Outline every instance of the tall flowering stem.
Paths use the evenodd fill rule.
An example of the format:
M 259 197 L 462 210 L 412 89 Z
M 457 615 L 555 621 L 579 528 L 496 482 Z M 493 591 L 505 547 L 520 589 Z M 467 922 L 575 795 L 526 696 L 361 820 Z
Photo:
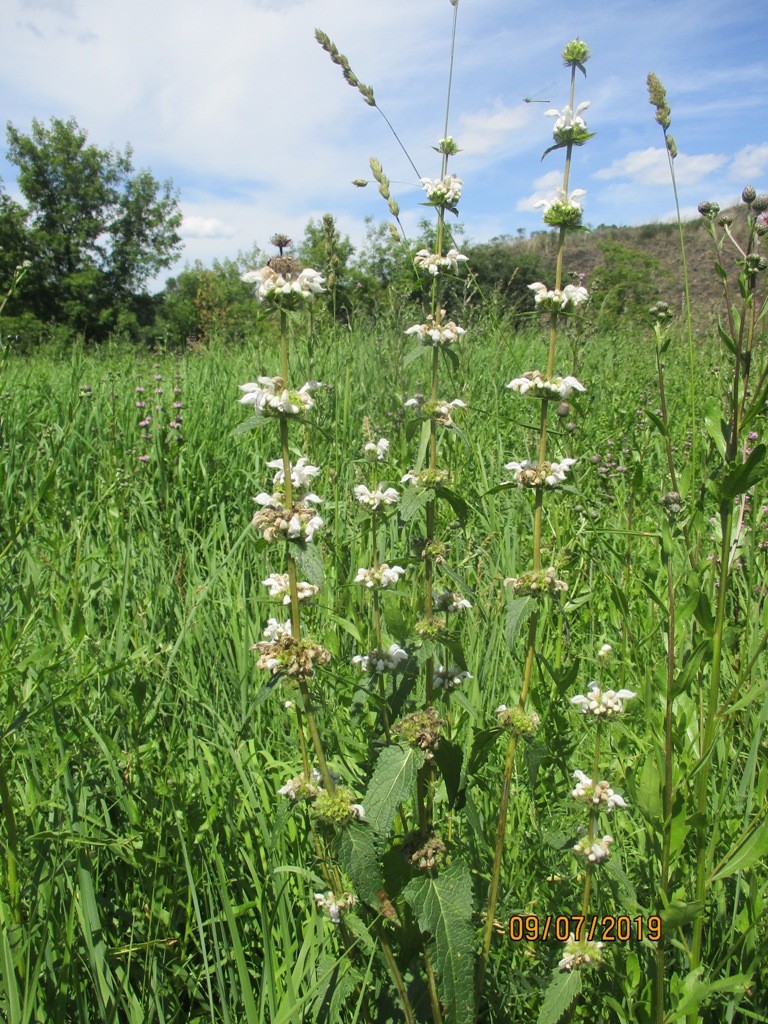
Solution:
M 488 896 L 488 907 L 476 979 L 475 1008 L 479 1016 L 484 981 L 491 945 L 504 848 L 513 768 L 519 739 L 530 737 L 537 723 L 525 712 L 531 686 L 541 614 L 540 601 L 568 588 L 565 583 L 557 579 L 554 566 L 542 570 L 542 531 L 544 492 L 564 481 L 575 460 L 547 461 L 548 413 L 550 400 L 560 402 L 585 389 L 575 378 L 555 376 L 559 320 L 564 316 L 572 315 L 589 300 L 586 288 L 562 284 L 565 241 L 568 231 L 581 227 L 583 189 L 569 192 L 572 149 L 591 138 L 581 113 L 589 104 L 582 103 L 574 112 L 576 70 L 586 74 L 584 64 L 589 58 L 589 50 L 583 42 L 576 40 L 567 45 L 562 54 L 566 66 L 570 68 L 569 104 L 563 111 L 549 110 L 546 115 L 557 117 L 553 131 L 554 143 L 546 153 L 562 148 L 566 151 L 563 183 L 552 200 L 539 202 L 545 223 L 559 231 L 554 287 L 552 291 L 539 281 L 530 285 L 538 310 L 550 316 L 549 343 L 546 371 L 532 370 L 508 385 L 515 393 L 540 400 L 538 456 L 536 464 L 526 461 L 508 463 L 504 468 L 513 471 L 518 486 L 533 489 L 533 569 L 520 578 L 506 581 L 516 596 L 531 596 L 537 602 L 529 619 L 522 681 L 516 708 L 511 711 L 504 706 L 497 711 L 500 721 L 510 732 L 500 797 L 495 851 Z

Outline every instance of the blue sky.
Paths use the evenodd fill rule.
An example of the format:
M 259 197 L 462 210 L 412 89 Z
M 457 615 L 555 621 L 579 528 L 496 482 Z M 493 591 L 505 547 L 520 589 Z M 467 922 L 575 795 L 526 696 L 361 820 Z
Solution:
M 5 0 L 0 11 L 0 106 L 17 129 L 28 131 L 32 118 L 74 117 L 97 146 L 134 146 L 134 164 L 175 182 L 184 212 L 184 261 L 233 257 L 281 230 L 299 238 L 309 218 L 331 212 L 356 244 L 364 237 L 366 215 L 384 221 L 389 214 L 375 187 L 355 189 L 350 179 L 370 176 L 368 157 L 380 158 L 410 232 L 425 213 L 416 177 L 378 112 L 365 104 L 314 40 L 314 28 L 321 27 L 347 57 L 360 80 L 373 86 L 377 101 L 402 138 L 421 175 L 435 177 L 440 167 L 432 147 L 443 134 L 453 6 L 444 0 L 217 0 L 31 0 Z M 568 103 L 568 76 L 559 55 L 567 41 L 579 36 L 592 49 L 586 79 L 578 76 L 576 102 L 591 101 L 584 118 L 596 137 L 574 155 L 570 187 L 585 189 L 585 223 L 626 225 L 670 218 L 675 210 L 661 134 L 646 94 L 646 75 L 653 70 L 666 86 L 679 153 L 676 169 L 684 214 L 691 216 L 702 198 L 730 205 L 748 182 L 768 192 L 768 68 L 758 9 L 726 0 L 620 0 L 567 4 L 559 0 L 460 0 L 449 132 L 463 150 L 450 169 L 465 181 L 459 217 L 472 241 L 543 227 L 535 200 L 551 197 L 562 176 L 562 152 L 539 159 L 551 142 L 552 121 L 544 112 Z M 0 173 L 8 191 L 16 196 L 15 169 L 0 158 Z M 525 104 L 524 97 L 550 101 Z

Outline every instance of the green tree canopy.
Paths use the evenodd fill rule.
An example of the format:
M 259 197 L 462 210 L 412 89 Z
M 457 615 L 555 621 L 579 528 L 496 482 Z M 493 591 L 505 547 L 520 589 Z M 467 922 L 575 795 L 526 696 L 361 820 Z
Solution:
M 63 322 L 97 337 L 103 336 L 122 319 L 140 316 L 145 286 L 159 271 L 170 266 L 178 256 L 182 243 L 177 231 L 182 221 L 177 195 L 170 181 L 159 183 L 148 170 L 134 170 L 130 145 L 122 153 L 88 144 L 87 135 L 73 118 L 65 121 L 53 117 L 48 126 L 34 119 L 29 135 L 7 123 L 8 159 L 18 168 L 18 186 L 25 201 L 26 258 L 32 258 L 34 264 L 19 302 L 40 320 Z M 14 229 L 7 219 L 20 213 L 6 204 L 0 208 L 0 233 L 3 237 Z

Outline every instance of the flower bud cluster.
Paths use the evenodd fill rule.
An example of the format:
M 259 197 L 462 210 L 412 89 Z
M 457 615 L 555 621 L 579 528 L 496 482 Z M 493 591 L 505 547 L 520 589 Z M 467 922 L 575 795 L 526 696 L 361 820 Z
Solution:
M 458 592 L 453 592 L 446 590 L 441 593 L 433 596 L 433 607 L 437 611 L 456 613 L 471 609 L 471 603 Z
M 313 381 L 305 383 L 298 391 L 286 388 L 285 383 L 281 377 L 262 377 L 257 378 L 257 383 L 247 383 L 238 387 L 245 393 L 238 401 L 242 404 L 253 404 L 256 415 L 271 416 L 300 416 L 311 409 L 315 403 L 310 392 L 323 386 L 320 382 Z
M 342 914 L 352 907 L 356 905 L 357 901 L 356 897 L 352 894 L 346 892 L 336 896 L 333 892 L 329 891 L 325 893 L 315 893 L 314 896 L 318 909 L 327 914 L 333 924 L 338 924 L 341 922 Z
M 563 289 L 547 289 L 542 282 L 536 282 L 528 286 L 533 292 L 536 305 L 541 311 L 571 313 L 589 301 L 588 291 L 584 286 L 571 284 L 566 285 Z
M 253 499 L 265 507 L 253 516 L 252 527 L 259 532 L 266 541 L 271 542 L 282 539 L 300 542 L 311 542 L 316 531 L 324 527 L 324 522 L 312 506 L 294 503 L 289 511 L 280 503 L 280 496 L 262 494 Z
M 576 462 L 576 458 L 566 458 L 558 462 L 552 462 L 544 461 L 540 466 L 527 460 L 520 462 L 511 461 L 503 466 L 504 470 L 514 472 L 514 478 L 519 487 L 538 487 L 542 486 L 555 487 L 560 483 L 565 482 L 567 473 Z
M 614 792 L 607 781 L 601 781 L 595 784 L 585 773 L 578 770 L 573 773 L 573 778 L 577 781 L 577 785 L 571 793 L 572 798 L 576 801 L 598 807 L 604 804 L 606 812 L 610 812 L 616 807 L 623 809 L 627 806 L 624 798 Z
M 575 392 L 585 392 L 586 388 L 573 376 L 546 378 L 538 369 L 524 373 L 522 377 L 513 379 L 506 387 L 521 395 L 545 399 L 555 398 L 567 399 Z M 531 284 L 530 288 L 537 287 Z
M 322 287 L 324 280 L 318 272 L 309 268 L 295 272 L 295 261 L 283 257 L 282 261 L 285 265 L 276 269 L 267 265 L 258 270 L 247 272 L 241 275 L 242 282 L 255 284 L 259 302 L 267 302 L 285 308 L 295 308 L 304 302 L 313 300 L 316 295 L 326 290 Z
M 467 404 L 458 398 L 450 402 L 444 400 L 435 400 L 427 399 L 423 396 L 416 396 L 404 402 L 404 406 L 415 408 L 419 414 L 425 418 L 430 418 L 444 426 L 451 426 L 453 422 L 452 417 L 454 409 L 465 409 Z
M 564 593 L 568 591 L 568 584 L 564 581 L 557 578 L 555 566 L 551 566 L 545 570 L 527 572 L 516 578 L 507 578 L 503 581 L 505 586 L 511 586 L 514 594 L 518 596 L 529 596 L 538 597 L 556 593 Z
M 452 209 L 456 206 L 460 198 L 463 184 L 462 180 L 452 175 L 447 175 L 442 179 L 434 180 L 422 177 L 419 182 L 426 193 L 429 203 L 438 206 L 442 206 Z
M 357 655 L 352 658 L 352 664 L 359 664 L 362 671 L 375 675 L 380 675 L 386 672 L 398 672 L 401 663 L 408 661 L 408 653 L 394 642 L 386 651 L 375 649 L 365 655 Z
M 442 486 L 448 479 L 449 475 L 448 471 L 439 469 L 434 470 L 426 469 L 420 472 L 410 471 L 401 478 L 401 483 L 408 483 L 414 486 L 425 488 L 434 488 Z
M 496 710 L 498 724 L 512 734 L 524 739 L 530 739 L 536 732 L 540 723 L 540 717 L 536 712 L 526 713 L 518 706 L 509 708 L 505 705 L 501 705 Z
M 556 109 L 546 110 L 546 116 L 557 118 L 553 128 L 553 135 L 555 142 L 559 145 L 571 143 L 578 145 L 586 140 L 589 135 L 585 120 L 579 115 L 590 106 L 590 101 L 584 101 L 579 104 L 574 113 L 569 105 L 564 108 L 562 112 Z
M 451 248 L 445 255 L 439 255 L 426 249 L 419 250 L 414 257 L 414 263 L 417 269 L 424 270 L 434 277 L 441 273 L 456 272 L 460 262 L 466 262 L 469 258 L 458 252 L 455 248 Z
M 404 332 L 409 335 L 415 334 L 423 346 L 446 347 L 451 345 L 462 335 L 466 333 L 465 329 L 459 326 L 453 321 L 442 321 L 446 313 L 444 309 L 439 311 L 439 317 L 427 316 L 427 323 L 414 325 Z
M 378 442 L 369 441 L 365 444 L 363 449 L 365 457 L 372 461 L 385 461 L 390 447 L 390 443 L 387 439 L 382 437 Z
M 613 716 L 624 711 L 624 702 L 635 698 L 637 694 L 627 689 L 622 689 L 615 691 L 611 689 L 603 690 L 598 682 L 592 680 L 588 685 L 588 694 L 575 696 L 570 699 L 570 703 L 579 708 L 582 714 L 591 714 L 595 716 Z
M 273 573 L 260 582 L 269 588 L 269 596 L 273 598 L 282 597 L 283 605 L 289 605 L 291 601 L 290 590 L 290 581 L 288 573 L 281 574 Z M 303 601 L 315 596 L 319 591 L 318 587 L 305 581 L 297 582 L 298 601 Z
M 587 193 L 581 189 L 575 189 L 569 194 L 562 188 L 557 188 L 554 200 L 540 200 L 534 206 L 543 210 L 543 221 L 549 225 L 556 227 L 575 228 L 581 225 L 583 210 L 580 200 Z
M 351 790 L 345 787 L 336 786 L 332 793 L 323 788 L 318 792 L 312 807 L 313 812 L 316 818 L 327 824 L 335 826 L 344 826 L 355 820 L 362 821 L 366 820 L 365 812 L 362 804 L 354 802 L 355 798 Z
M 473 678 L 473 677 L 468 671 L 460 669 L 458 665 L 452 664 L 447 670 L 443 664 L 438 664 L 435 669 L 433 677 L 433 685 L 435 689 L 441 689 L 448 691 L 456 689 L 460 687 L 462 683 Z
M 309 678 L 314 674 L 315 666 L 325 664 L 330 661 L 331 655 L 328 650 L 306 638 L 296 639 L 289 633 L 285 633 L 275 639 L 257 643 L 250 648 L 259 651 L 259 657 L 257 663 L 258 668 L 269 670 L 274 675 L 286 674 L 291 677 Z
M 372 491 L 364 485 L 359 485 L 354 488 L 354 494 L 359 503 L 373 511 L 381 511 L 383 506 L 390 506 L 396 504 L 399 499 L 399 495 L 397 491 L 391 487 L 384 489 L 384 484 L 380 482 L 377 489 Z
M 589 863 L 599 863 L 606 860 L 610 857 L 610 846 L 613 842 L 613 838 L 609 835 L 605 835 L 602 839 L 591 839 L 586 837 L 577 842 L 573 849 L 573 851 L 576 856 L 585 858 Z
M 423 710 L 415 712 L 403 718 L 392 730 L 393 734 L 402 736 L 407 742 L 423 751 L 427 760 L 433 759 L 434 751 L 438 748 L 442 730 L 447 724 L 440 716 L 436 708 L 430 707 Z
M 577 942 L 573 934 L 571 934 L 563 955 L 558 964 L 559 970 L 570 971 L 575 968 L 583 970 L 590 967 L 599 966 L 602 960 L 602 953 L 603 943 L 591 941 L 583 942 Z
M 354 582 L 363 584 L 367 589 L 383 589 L 397 584 L 400 577 L 405 574 L 405 569 L 399 566 L 389 566 L 387 562 L 369 569 L 363 568 L 358 569 Z

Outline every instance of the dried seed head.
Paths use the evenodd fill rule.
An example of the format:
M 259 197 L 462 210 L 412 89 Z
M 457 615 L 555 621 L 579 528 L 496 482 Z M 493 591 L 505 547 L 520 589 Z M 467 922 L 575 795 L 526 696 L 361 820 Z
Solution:
M 432 833 L 425 841 L 419 832 L 412 832 L 406 837 L 401 850 L 402 855 L 409 864 L 423 871 L 428 871 L 433 869 L 444 862 L 446 854 L 446 846 L 437 834 Z
M 447 723 L 440 717 L 436 708 L 430 707 L 424 710 L 416 712 L 403 718 L 399 724 L 392 729 L 393 734 L 401 735 L 409 743 L 423 750 L 427 760 L 434 758 L 433 751 L 437 749 L 439 745 L 441 730 Z
M 272 258 L 267 261 L 267 266 L 277 274 L 286 280 L 290 280 L 296 276 L 301 270 L 301 265 L 299 261 L 292 257 L 282 255 L 282 246 L 281 249 L 281 255 Z

